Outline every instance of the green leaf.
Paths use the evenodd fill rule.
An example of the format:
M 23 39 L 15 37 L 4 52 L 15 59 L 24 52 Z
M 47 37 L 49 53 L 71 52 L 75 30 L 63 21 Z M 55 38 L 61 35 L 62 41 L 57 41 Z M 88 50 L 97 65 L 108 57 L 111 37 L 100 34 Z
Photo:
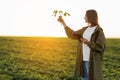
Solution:
M 59 11 L 59 13 L 63 13 L 63 11 Z
M 65 12 L 64 15 L 65 16 L 68 14 Z
M 58 12 L 59 11 L 55 10 L 53 12 L 53 16 L 56 16 Z
M 60 10 L 54 10 L 53 13 L 53 15 L 51 15 L 56 17 L 58 13 L 59 16 L 70 16 L 70 14 L 66 12 L 61 11 L 63 10 L 58 11 Z
M 70 16 L 70 14 L 66 12 L 66 15 Z

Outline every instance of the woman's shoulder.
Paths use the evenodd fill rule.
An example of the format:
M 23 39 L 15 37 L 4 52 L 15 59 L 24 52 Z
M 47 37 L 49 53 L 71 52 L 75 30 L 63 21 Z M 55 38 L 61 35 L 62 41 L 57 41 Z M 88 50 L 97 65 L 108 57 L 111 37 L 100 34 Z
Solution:
M 97 25 L 96 30 L 99 31 L 103 31 L 103 28 L 99 25 Z

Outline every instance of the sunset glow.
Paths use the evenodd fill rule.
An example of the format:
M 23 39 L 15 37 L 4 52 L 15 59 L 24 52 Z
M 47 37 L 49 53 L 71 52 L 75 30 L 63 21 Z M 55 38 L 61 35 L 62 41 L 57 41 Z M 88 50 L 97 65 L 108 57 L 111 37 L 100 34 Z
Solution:
M 119 14 L 120 12 L 118 6 L 119 6 L 119 2 L 117 1 L 111 1 L 107 0 L 103 1 L 89 0 L 91 1 L 81 0 L 71 0 L 73 1 L 65 0 L 46 0 L 42 1 L 38 0 L 1 0 L 0 3 L 0 11 L 1 9 L 0 18 L 0 25 L 1 27 L 0 32 L 0 36 L 47 36 L 62 37 L 66 37 L 63 27 L 60 23 L 57 22 L 57 17 L 52 16 L 54 10 L 61 10 L 69 12 L 71 15 L 72 16 L 63 17 L 68 26 L 74 30 L 76 30 L 81 28 L 84 26 L 86 26 L 86 24 L 84 21 L 85 11 L 89 9 L 95 9 L 98 13 L 99 18 L 99 22 L 101 26 L 104 30 L 106 37 L 120 37 L 119 24 L 119 19 L 120 15 Z

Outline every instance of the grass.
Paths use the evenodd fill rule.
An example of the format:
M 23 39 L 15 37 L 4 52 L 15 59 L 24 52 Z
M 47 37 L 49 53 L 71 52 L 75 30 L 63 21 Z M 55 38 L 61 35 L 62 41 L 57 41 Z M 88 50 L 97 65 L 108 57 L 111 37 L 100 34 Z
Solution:
M 59 38 L 41 37 L 0 37 L 0 80 L 62 80 L 64 76 L 64 80 L 72 80 L 69 78 L 73 78 L 74 70 L 75 66 L 75 62 L 77 42 L 76 40 L 72 40 L 67 38 Z M 104 55 L 103 67 L 104 79 L 105 80 L 119 80 L 120 76 L 120 63 L 119 65 L 120 57 L 120 39 L 107 39 L 107 43 L 106 48 Z

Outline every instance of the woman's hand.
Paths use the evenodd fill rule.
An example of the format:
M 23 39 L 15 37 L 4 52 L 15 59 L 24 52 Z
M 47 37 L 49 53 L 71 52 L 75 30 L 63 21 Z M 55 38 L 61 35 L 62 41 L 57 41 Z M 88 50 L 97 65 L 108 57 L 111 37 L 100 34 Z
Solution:
M 64 28 L 65 27 L 67 26 L 64 21 L 62 17 L 63 16 L 59 16 L 58 20 L 62 25 L 63 23 Z
M 84 38 L 80 38 L 80 39 L 84 44 L 88 44 L 90 42 L 88 40 Z
M 64 22 L 64 21 L 62 17 L 63 16 L 59 16 L 58 21 L 63 24 Z

